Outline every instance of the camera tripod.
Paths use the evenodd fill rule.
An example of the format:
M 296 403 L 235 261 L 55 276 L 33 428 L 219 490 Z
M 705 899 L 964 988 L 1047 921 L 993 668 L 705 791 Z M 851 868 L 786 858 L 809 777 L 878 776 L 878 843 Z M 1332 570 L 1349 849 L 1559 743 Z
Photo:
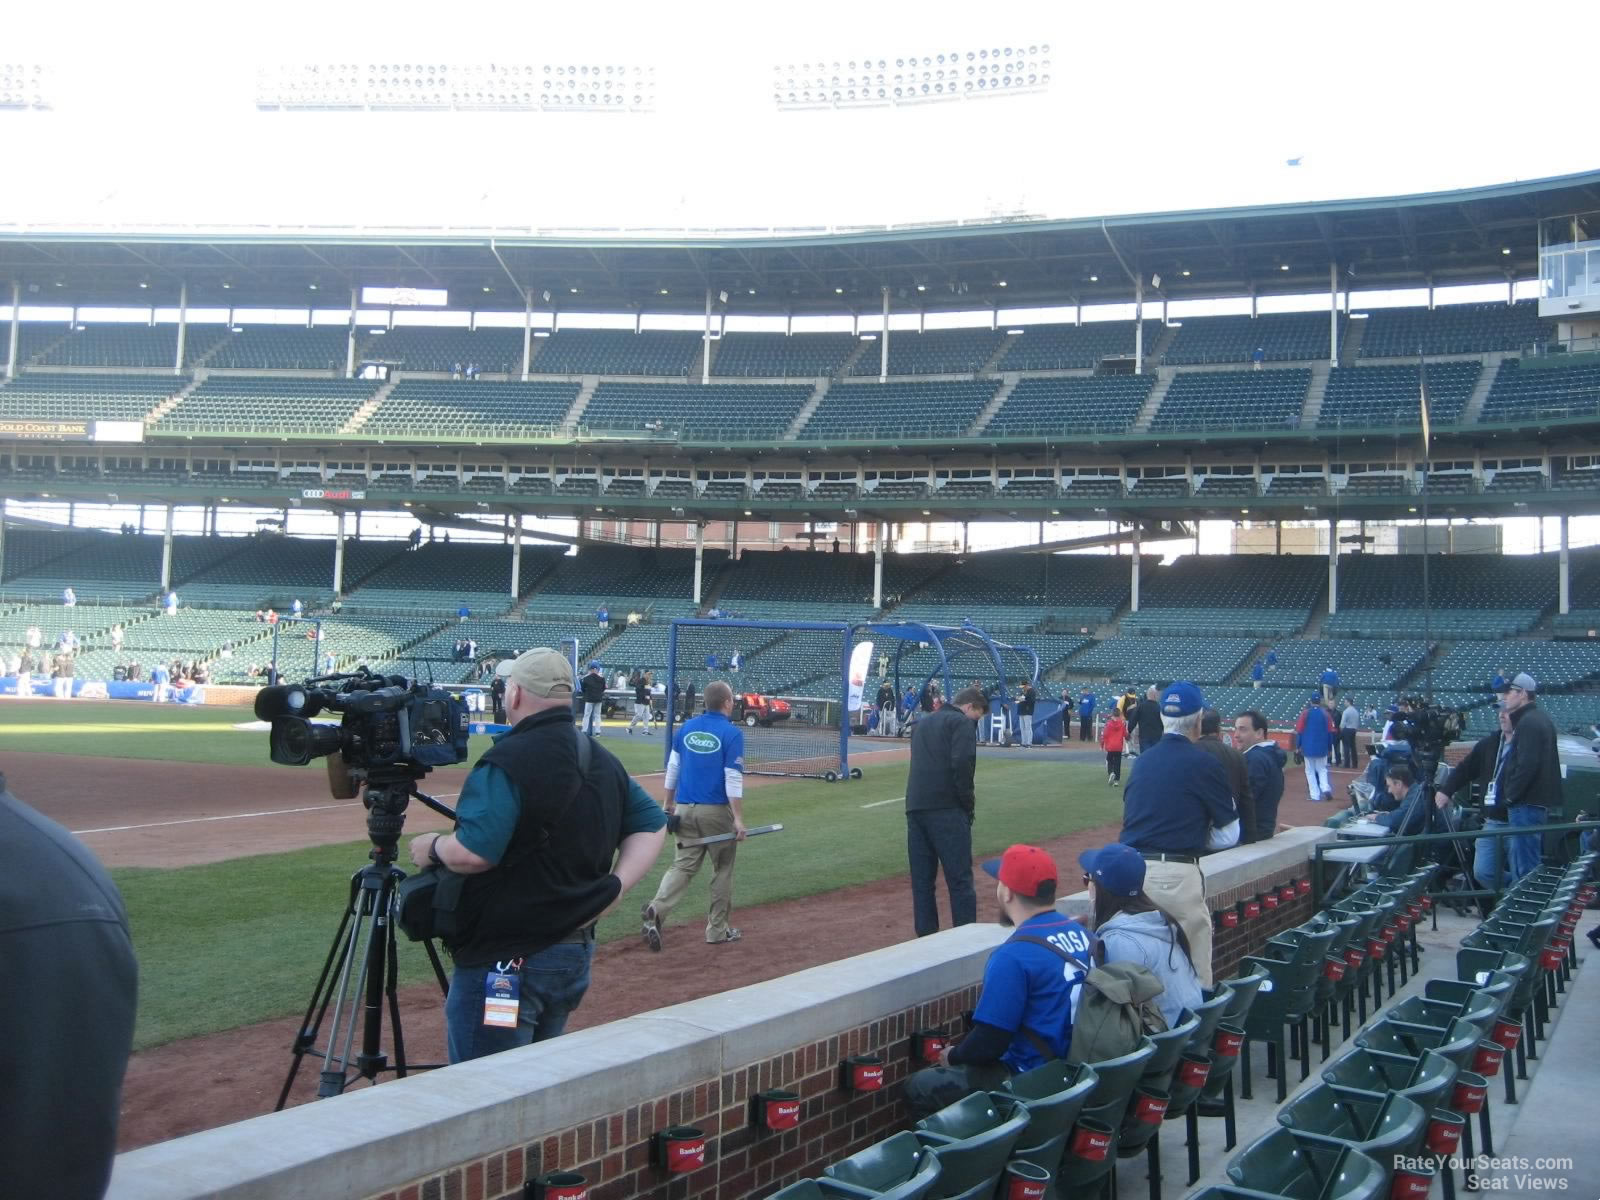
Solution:
M 408 774 L 398 779 L 368 780 L 364 795 L 372 861 L 352 874 L 346 907 L 292 1047 L 292 1061 L 274 1110 L 284 1107 L 304 1057 L 314 1052 L 330 1003 L 334 1007 L 322 1059 L 318 1098 L 343 1094 L 354 1068 L 357 1077 L 372 1080 L 389 1069 L 402 1078 L 408 1071 L 398 999 L 398 966 L 395 913 L 396 887 L 407 875 L 395 863 L 405 810 L 412 796 L 451 820 L 455 814 L 446 806 L 416 790 L 415 778 Z M 442 992 L 448 992 L 447 976 L 433 942 L 423 944 Z M 382 1018 L 387 999 L 393 1044 L 393 1064 L 381 1048 Z M 361 1030 L 360 1052 L 352 1058 L 358 1022 Z

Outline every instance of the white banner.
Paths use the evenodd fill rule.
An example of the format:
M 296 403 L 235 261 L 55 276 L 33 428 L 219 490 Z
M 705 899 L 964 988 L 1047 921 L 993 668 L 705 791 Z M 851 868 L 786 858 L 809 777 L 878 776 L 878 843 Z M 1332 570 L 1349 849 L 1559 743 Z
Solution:
M 864 641 L 857 644 L 852 652 L 849 666 L 847 707 L 850 712 L 859 711 L 862 706 L 864 686 L 871 659 L 874 644 L 870 641 Z

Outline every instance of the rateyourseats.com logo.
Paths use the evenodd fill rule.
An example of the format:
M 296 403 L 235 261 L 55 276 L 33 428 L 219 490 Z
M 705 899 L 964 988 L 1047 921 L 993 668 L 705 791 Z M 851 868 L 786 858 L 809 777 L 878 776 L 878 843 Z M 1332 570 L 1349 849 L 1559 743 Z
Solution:
M 696 731 L 685 736 L 685 747 L 695 753 L 710 754 L 718 752 L 721 748 L 721 740 L 716 734 Z

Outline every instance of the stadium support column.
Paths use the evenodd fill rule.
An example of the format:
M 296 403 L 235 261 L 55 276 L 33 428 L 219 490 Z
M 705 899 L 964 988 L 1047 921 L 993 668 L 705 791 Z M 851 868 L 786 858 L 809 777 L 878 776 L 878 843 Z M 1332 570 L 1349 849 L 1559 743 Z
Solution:
M 342 601 L 342 579 L 344 566 L 346 522 L 346 512 L 341 510 L 337 514 L 334 564 L 332 586 L 334 598 Z
M 521 372 L 521 380 L 525 382 L 529 379 L 531 363 L 532 305 L 532 291 L 524 291 L 525 304 Z
M 4 565 L 4 539 L 5 535 L 4 516 L 5 501 L 0 498 L 0 575 L 3 575 Z
M 173 540 L 174 514 L 174 506 L 170 504 L 166 506 L 166 514 L 162 549 L 161 572 L 161 591 L 164 593 L 170 590 Z
M 511 601 L 515 603 L 520 591 L 520 581 L 522 550 L 522 515 L 519 511 L 515 516 L 512 531 L 512 549 L 510 591 Z
M 1130 611 L 1138 613 L 1140 604 L 1141 529 L 1136 523 L 1132 528 L 1132 538 L 1130 592 L 1131 602 Z
M 1330 289 L 1330 347 L 1329 360 L 1331 366 L 1338 366 L 1338 334 L 1339 292 L 1336 262 L 1330 262 L 1329 267 Z
M 180 289 L 176 349 L 173 371 L 174 375 L 181 375 L 185 356 L 187 325 L 187 281 L 183 279 L 180 283 Z
M 711 286 L 707 284 L 705 295 L 704 326 L 702 340 L 702 385 L 709 385 L 710 373 L 712 311 L 713 295 Z
M 883 557 L 887 528 L 885 523 L 877 522 L 876 527 L 874 558 L 873 606 L 875 611 L 881 609 L 883 604 Z
M 1328 612 L 1330 616 L 1337 614 L 1338 596 L 1338 586 L 1337 582 L 1339 550 L 1338 533 L 1338 523 L 1336 518 L 1330 518 L 1329 525 L 1328 595 Z
M 356 285 L 352 285 L 350 292 L 350 308 L 349 323 L 347 331 L 347 347 L 345 373 L 345 378 L 354 378 L 356 335 L 359 291 Z
M 888 286 L 883 286 L 882 291 L 882 327 L 880 335 L 880 382 L 886 382 L 888 374 L 889 352 L 889 338 L 890 292 Z
M 1564 514 L 1559 517 L 1558 595 L 1558 612 L 1563 615 L 1570 613 L 1570 574 L 1568 516 Z
M 1135 374 L 1143 374 L 1143 293 L 1142 276 L 1135 276 Z
M 704 533 L 704 523 L 697 521 L 695 527 L 695 545 L 693 587 L 693 601 L 697 606 L 701 603 L 702 595 L 703 565 Z
M 21 287 L 21 282 L 14 281 L 12 287 L 12 300 L 6 369 L 7 378 L 15 378 L 19 343 Z

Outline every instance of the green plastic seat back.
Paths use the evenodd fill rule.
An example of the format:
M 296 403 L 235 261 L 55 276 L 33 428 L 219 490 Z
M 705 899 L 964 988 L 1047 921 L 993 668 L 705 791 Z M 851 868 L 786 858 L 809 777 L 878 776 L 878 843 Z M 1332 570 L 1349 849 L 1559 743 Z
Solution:
M 993 1112 L 994 1122 L 988 1127 L 974 1132 L 958 1141 L 936 1144 L 930 1147 L 939 1160 L 942 1172 L 940 1191 L 947 1196 L 953 1196 L 985 1182 L 992 1188 L 997 1181 L 1013 1149 L 1029 1125 L 1030 1113 L 1021 1101 L 998 1094 L 986 1098 Z
M 1006 1081 L 1004 1091 L 1021 1100 L 1030 1113 L 1030 1120 L 1018 1148 L 1042 1146 L 1070 1129 L 1099 1080 L 1096 1072 L 1087 1064 L 1067 1064 L 1056 1060 Z M 1038 1165 L 1055 1169 L 1055 1163 L 1042 1163 Z
M 913 1132 L 905 1131 L 894 1135 L 847 1158 L 824 1167 L 824 1176 L 876 1192 L 882 1192 L 910 1180 L 930 1152 L 920 1144 Z
M 955 1139 L 968 1138 L 993 1128 L 1001 1122 L 998 1107 L 990 1095 L 984 1092 L 974 1092 L 917 1122 L 915 1128 Z

